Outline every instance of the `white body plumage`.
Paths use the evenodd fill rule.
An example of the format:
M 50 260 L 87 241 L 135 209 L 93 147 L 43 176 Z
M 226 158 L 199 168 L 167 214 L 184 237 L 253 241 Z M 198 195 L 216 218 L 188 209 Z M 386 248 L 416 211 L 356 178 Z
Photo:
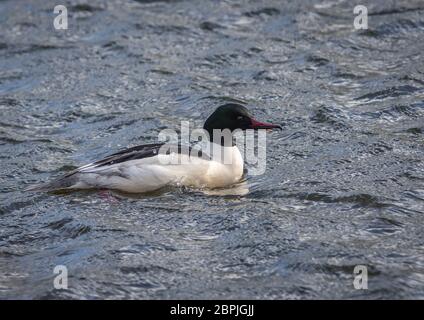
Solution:
M 199 188 L 211 188 L 224 187 L 236 183 L 242 178 L 243 172 L 243 159 L 237 146 L 230 147 L 221 147 L 221 155 L 207 159 L 197 157 L 186 154 L 173 153 L 167 154 L 159 154 L 155 156 L 127 161 L 109 165 L 97 167 L 94 164 L 81 167 L 75 175 L 75 183 L 66 189 L 80 189 L 103 188 L 119 190 L 126 192 L 137 193 L 153 191 L 166 186 L 185 186 Z

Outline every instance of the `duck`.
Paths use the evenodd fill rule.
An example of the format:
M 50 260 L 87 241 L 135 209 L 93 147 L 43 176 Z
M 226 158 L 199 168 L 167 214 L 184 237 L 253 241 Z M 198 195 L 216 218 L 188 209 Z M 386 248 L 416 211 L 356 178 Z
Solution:
M 127 148 L 112 154 L 100 160 L 84 165 L 50 181 L 30 186 L 26 191 L 43 191 L 47 192 L 65 190 L 97 189 L 102 190 L 113 190 L 128 193 L 142 193 L 151 192 L 169 186 L 181 186 L 193 188 L 206 188 L 210 189 L 227 187 L 241 181 L 244 173 L 244 163 L 242 155 L 238 147 L 234 143 L 233 134 L 238 131 L 267 129 L 265 130 L 282 129 L 280 125 L 262 122 L 255 119 L 244 105 L 233 103 L 227 103 L 217 107 L 204 123 L 203 130 L 208 138 L 209 150 L 214 150 L 215 152 L 206 153 L 186 146 L 168 144 L 164 142 L 145 144 Z M 229 139 L 214 134 L 218 132 L 229 132 Z

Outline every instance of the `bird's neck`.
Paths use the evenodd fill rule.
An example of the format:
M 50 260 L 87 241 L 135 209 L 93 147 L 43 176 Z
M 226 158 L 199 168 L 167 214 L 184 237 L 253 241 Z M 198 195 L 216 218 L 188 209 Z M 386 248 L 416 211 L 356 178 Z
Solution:
M 228 146 L 222 145 L 219 143 L 210 142 L 210 152 L 211 158 L 215 161 L 217 161 L 225 164 L 232 165 L 236 162 L 239 163 L 241 158 L 241 154 L 238 148 L 235 144 L 233 145 Z
M 222 146 L 223 147 L 232 147 L 236 145 L 234 137 L 231 131 L 223 131 L 222 134 L 214 134 L 212 130 L 207 130 L 207 131 L 209 135 L 209 140 L 211 144 L 217 144 Z

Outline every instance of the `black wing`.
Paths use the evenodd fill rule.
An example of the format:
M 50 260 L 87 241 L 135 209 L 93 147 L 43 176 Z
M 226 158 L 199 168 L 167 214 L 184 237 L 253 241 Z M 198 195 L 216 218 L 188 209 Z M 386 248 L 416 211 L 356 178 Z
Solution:
M 97 161 L 92 164 L 93 167 L 98 167 L 120 163 L 127 161 L 146 158 L 150 157 L 155 156 L 159 153 L 160 148 L 165 144 L 163 143 L 151 143 L 153 144 L 148 144 L 136 146 L 122 150 L 107 157 L 101 160 Z
M 120 151 L 110 155 L 103 159 L 97 161 L 78 168 L 68 173 L 66 176 L 69 176 L 86 168 L 95 168 L 121 163 L 128 161 L 152 157 L 158 155 L 165 143 L 151 143 L 153 144 L 148 144 L 131 147 Z M 191 156 L 197 156 L 205 159 L 210 160 L 209 156 L 200 150 L 194 150 L 193 148 L 185 146 L 168 144 L 163 150 L 165 150 L 165 154 L 169 154 L 173 151 L 178 150 L 178 154 L 179 153 L 187 154 Z

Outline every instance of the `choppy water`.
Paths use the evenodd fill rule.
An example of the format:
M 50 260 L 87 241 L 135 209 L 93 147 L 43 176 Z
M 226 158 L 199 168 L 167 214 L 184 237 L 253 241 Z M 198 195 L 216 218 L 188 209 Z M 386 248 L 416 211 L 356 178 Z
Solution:
M 424 120 L 424 1 L 362 1 L 369 9 L 369 31 L 354 31 L 352 1 L 90 1 L 86 4 L 63 1 L 69 12 L 69 30 L 55 31 L 53 25 L 55 1 L 0 1 L 0 298 L 424 298 Z M 179 128 L 181 120 L 192 120 L 198 127 L 217 105 L 232 99 L 245 101 L 258 118 L 283 124 L 284 131 L 269 133 L 266 174 L 247 178 L 248 194 L 243 196 L 206 195 L 199 191 L 176 189 L 146 196 L 130 197 L 118 195 L 120 201 L 110 202 L 92 191 L 59 195 L 26 193 L 23 188 L 130 145 L 156 141 L 158 132 L 164 128 Z M 355 290 L 352 286 L 354 265 L 369 266 L 369 290 Z M 53 289 L 53 267 L 66 264 L 69 274 L 69 290 Z

